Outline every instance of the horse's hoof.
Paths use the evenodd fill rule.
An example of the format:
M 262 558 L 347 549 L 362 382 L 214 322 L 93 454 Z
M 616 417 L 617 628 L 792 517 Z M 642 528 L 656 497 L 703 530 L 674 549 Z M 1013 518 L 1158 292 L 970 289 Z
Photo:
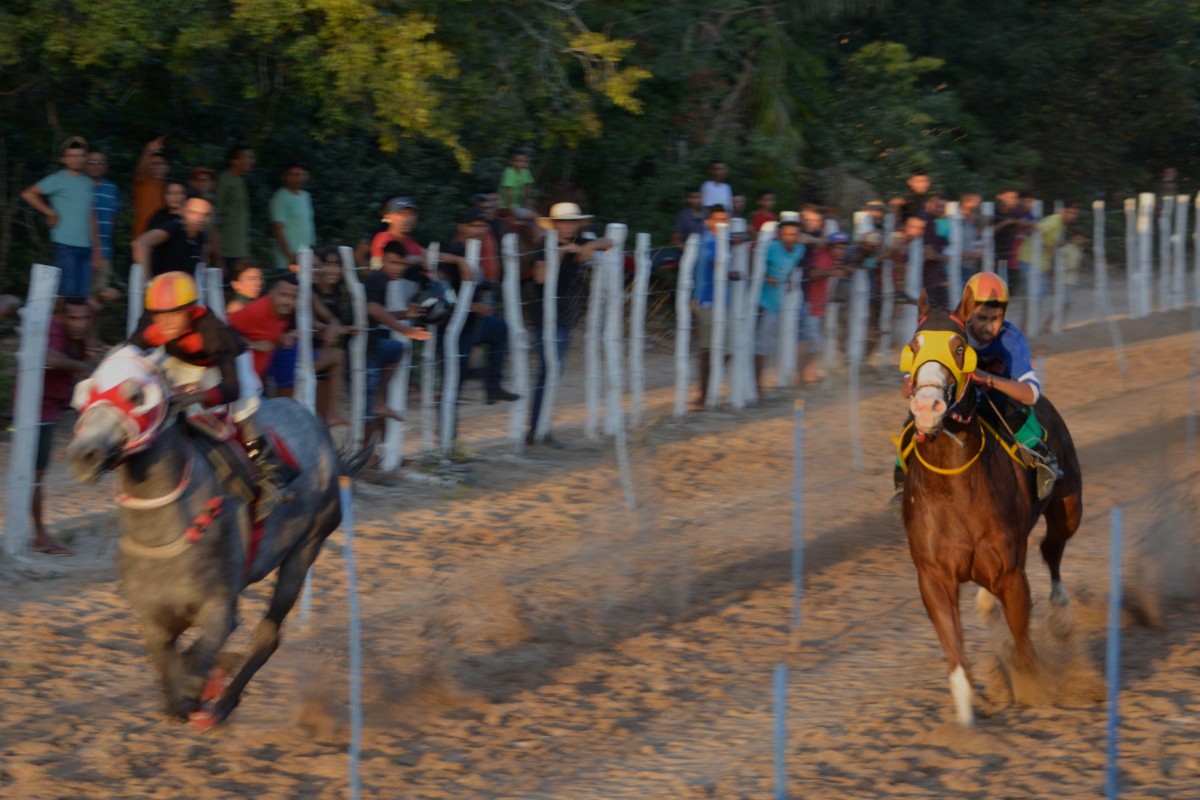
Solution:
M 212 728 L 221 722 L 221 718 L 213 708 L 205 708 L 201 710 L 194 711 L 189 714 L 189 723 L 194 730 L 201 731 L 206 731 Z
M 1051 604 L 1057 607 L 1067 607 L 1070 603 L 1070 597 L 1061 583 L 1054 583 L 1051 590 L 1050 597 Z
M 220 667 L 215 667 L 210 671 L 209 676 L 200 698 L 201 704 L 206 704 L 217 699 L 222 693 L 230 681 L 230 676 L 228 672 Z

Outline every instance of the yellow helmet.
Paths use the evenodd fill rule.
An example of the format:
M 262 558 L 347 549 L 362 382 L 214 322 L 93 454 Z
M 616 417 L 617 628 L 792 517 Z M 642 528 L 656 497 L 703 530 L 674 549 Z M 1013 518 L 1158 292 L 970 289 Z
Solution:
M 1009 290 L 1004 280 L 994 273 L 981 272 L 971 277 L 964 288 L 963 299 L 972 306 L 992 302 L 1000 303 L 1006 306 L 1010 299 Z
M 199 294 L 197 285 L 190 275 L 181 271 L 175 271 L 156 276 L 145 289 L 145 307 L 147 311 L 154 313 L 173 311 L 187 307 L 197 302 Z

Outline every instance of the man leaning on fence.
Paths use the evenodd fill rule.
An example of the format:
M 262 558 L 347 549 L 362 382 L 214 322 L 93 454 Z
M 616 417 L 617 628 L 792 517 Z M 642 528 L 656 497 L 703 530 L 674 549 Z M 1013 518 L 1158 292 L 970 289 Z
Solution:
M 76 381 L 90 370 L 94 363 L 90 361 L 86 341 L 92 318 L 92 308 L 86 297 L 74 295 L 64 298 L 60 313 L 53 315 L 50 321 L 43 382 L 42 400 L 31 514 L 35 532 L 34 552 L 48 555 L 74 555 L 74 551 L 51 536 L 46 529 L 43 516 L 44 477 L 50 461 L 54 432 L 63 411 L 70 403 Z

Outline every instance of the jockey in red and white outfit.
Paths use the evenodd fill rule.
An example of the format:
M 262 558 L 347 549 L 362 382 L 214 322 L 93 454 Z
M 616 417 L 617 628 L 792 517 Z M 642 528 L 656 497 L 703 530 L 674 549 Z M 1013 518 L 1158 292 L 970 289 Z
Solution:
M 279 460 L 266 431 L 260 431 L 254 421 L 254 412 L 258 409 L 261 385 L 243 340 L 210 310 L 198 304 L 198 289 L 192 277 L 185 272 L 169 272 L 154 278 L 144 291 L 146 312 L 128 343 L 150 352 L 152 360 L 159 362 L 172 392 L 174 402 L 181 407 L 198 406 L 205 410 L 225 405 L 258 472 L 250 489 L 256 489 L 255 515 L 258 520 L 265 518 L 283 499 L 279 488 L 297 475 L 295 467 Z M 239 465 L 226 462 L 215 466 L 241 472 Z M 224 458 L 220 448 L 215 448 L 212 453 L 217 462 Z

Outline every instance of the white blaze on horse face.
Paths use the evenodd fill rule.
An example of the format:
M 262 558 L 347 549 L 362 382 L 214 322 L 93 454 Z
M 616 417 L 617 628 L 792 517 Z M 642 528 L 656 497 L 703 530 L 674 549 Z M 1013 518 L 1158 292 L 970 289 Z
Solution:
M 910 401 L 910 408 L 918 429 L 925 432 L 931 432 L 938 428 L 948 407 L 946 398 L 950 372 L 943 366 L 935 362 L 926 362 L 918 370 L 913 383 L 917 387 Z
M 973 691 L 964 669 L 960 663 L 951 673 L 949 679 L 956 712 L 956 718 L 959 724 L 968 728 L 973 726 Z

